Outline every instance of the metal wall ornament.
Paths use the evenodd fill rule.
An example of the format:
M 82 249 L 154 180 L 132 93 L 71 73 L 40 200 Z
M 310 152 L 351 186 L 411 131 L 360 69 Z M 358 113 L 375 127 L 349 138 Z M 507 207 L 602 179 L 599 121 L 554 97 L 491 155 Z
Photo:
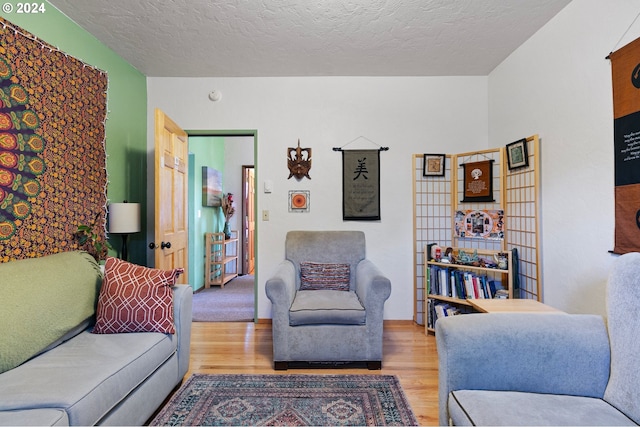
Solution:
M 311 156 L 312 148 L 300 148 L 300 141 L 298 138 L 298 147 L 289 147 L 287 150 L 287 162 L 290 173 L 287 179 L 294 177 L 298 180 L 300 180 L 305 177 L 311 179 L 309 172 L 311 168 L 311 162 L 312 164 Z

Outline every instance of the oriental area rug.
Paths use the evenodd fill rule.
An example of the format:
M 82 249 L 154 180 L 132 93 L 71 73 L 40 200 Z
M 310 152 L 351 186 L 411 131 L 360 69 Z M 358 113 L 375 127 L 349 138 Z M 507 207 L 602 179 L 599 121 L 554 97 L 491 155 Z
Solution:
M 417 425 L 417 421 L 396 376 L 387 375 L 219 375 L 194 374 L 182 386 L 149 425 L 195 425 L 199 426 L 216 425 L 254 426 L 260 425 L 315 426 L 364 426 Z

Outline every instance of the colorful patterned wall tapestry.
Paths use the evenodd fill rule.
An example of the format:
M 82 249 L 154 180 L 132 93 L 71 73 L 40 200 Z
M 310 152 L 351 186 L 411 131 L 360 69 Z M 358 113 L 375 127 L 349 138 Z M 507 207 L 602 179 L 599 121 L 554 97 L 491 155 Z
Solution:
M 627 252 L 640 251 L 640 38 L 610 54 L 612 73 L 614 121 L 615 208 L 615 239 L 614 252 L 622 254 Z
M 93 225 L 101 233 L 100 239 L 104 240 L 106 202 L 105 133 L 107 77 L 106 73 L 71 57 L 0 17 L 0 262 L 35 257 L 77 249 L 91 250 L 90 246 L 79 249 L 76 232 L 79 224 Z

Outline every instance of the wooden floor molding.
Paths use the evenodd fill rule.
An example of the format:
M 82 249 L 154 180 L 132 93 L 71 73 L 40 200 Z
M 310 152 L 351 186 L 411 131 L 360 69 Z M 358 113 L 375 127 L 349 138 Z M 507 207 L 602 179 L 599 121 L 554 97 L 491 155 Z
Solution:
M 410 321 L 385 321 L 383 357 L 382 369 L 375 371 L 359 368 L 293 369 L 286 371 L 273 371 L 271 323 L 261 320 L 256 323 L 216 322 L 193 322 L 192 327 L 190 368 L 186 378 L 193 373 L 225 374 L 353 374 L 376 375 L 396 375 L 399 379 L 420 425 L 438 425 L 438 371 L 435 339 L 434 335 L 425 335 L 423 326 L 419 326 Z

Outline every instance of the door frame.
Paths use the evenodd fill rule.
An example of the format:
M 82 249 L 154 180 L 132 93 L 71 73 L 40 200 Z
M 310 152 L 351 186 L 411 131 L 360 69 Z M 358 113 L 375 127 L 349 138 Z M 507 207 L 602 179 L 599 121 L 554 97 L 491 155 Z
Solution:
M 257 129 L 234 130 L 194 130 L 184 129 L 188 136 L 195 136 L 230 137 L 253 137 L 254 143 L 254 179 L 257 184 L 259 172 L 258 161 L 258 133 Z M 255 191 L 254 198 L 254 217 L 255 225 L 254 248 L 254 258 L 255 262 L 254 275 L 254 323 L 258 323 L 258 291 L 257 287 L 258 279 L 258 243 L 259 233 L 258 210 L 258 191 Z

